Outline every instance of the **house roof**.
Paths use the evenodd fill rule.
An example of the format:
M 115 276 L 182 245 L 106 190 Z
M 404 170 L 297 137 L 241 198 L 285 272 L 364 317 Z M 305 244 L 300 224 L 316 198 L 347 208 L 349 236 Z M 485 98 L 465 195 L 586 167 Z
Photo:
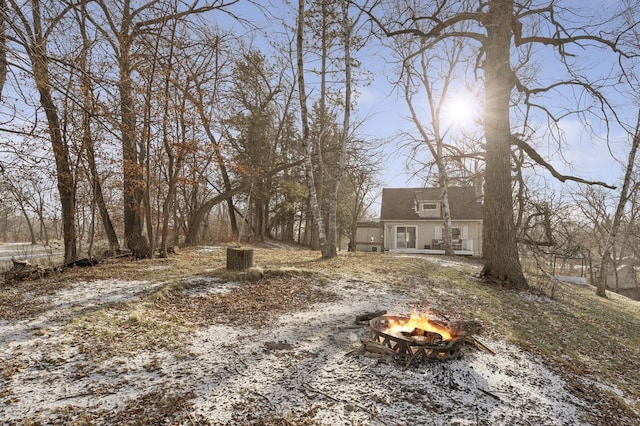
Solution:
M 416 201 L 441 201 L 441 188 L 383 188 L 381 206 L 381 221 L 400 220 L 441 220 L 442 216 L 435 218 L 421 218 L 416 211 Z M 450 187 L 448 190 L 451 215 L 453 220 L 472 220 L 483 219 L 483 206 L 476 194 L 474 187 Z
M 362 221 L 356 223 L 356 227 L 361 228 L 379 228 L 384 226 L 381 222 L 377 221 Z

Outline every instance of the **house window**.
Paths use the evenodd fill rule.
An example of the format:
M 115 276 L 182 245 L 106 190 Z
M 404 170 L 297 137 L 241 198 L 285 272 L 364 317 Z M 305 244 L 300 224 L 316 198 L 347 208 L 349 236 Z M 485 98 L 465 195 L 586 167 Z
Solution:
M 440 217 L 440 203 L 436 201 L 417 201 L 417 212 L 420 217 Z
M 453 240 L 457 240 L 461 239 L 462 232 L 461 228 L 457 227 L 453 227 L 451 228 L 452 232 L 452 238 Z
M 396 229 L 396 249 L 416 249 L 416 242 L 417 228 L 414 226 L 397 226 Z
M 438 205 L 435 203 L 421 203 L 421 210 L 426 211 L 435 211 L 438 209 Z
M 468 227 L 451 227 L 452 235 L 452 240 L 459 240 L 468 238 Z M 444 239 L 444 227 L 439 226 L 435 228 L 435 238 L 439 240 Z

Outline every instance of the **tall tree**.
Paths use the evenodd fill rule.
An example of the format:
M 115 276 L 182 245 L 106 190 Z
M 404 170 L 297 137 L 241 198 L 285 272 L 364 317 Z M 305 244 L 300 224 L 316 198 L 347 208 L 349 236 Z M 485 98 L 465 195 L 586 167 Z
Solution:
M 402 63 L 401 69 L 402 77 L 399 81 L 413 123 L 418 133 L 411 138 L 413 142 L 411 159 L 426 147 L 432 159 L 428 164 L 430 169 L 435 164 L 436 184 L 441 190 L 444 250 L 446 255 L 454 255 L 453 247 L 452 222 L 449 204 L 448 188 L 450 184 L 450 166 L 460 151 L 452 146 L 453 133 L 456 122 L 446 115 L 454 101 L 455 82 L 464 80 L 463 70 L 459 69 L 465 66 L 465 49 L 461 40 L 448 40 L 438 52 L 420 50 L 414 55 L 410 54 L 415 50 L 415 38 L 396 38 L 393 48 Z
M 232 190 L 232 177 L 221 135 L 228 133 L 223 124 L 227 117 L 223 112 L 229 109 L 223 100 L 229 100 L 224 89 L 228 82 L 232 67 L 230 52 L 235 52 L 235 47 L 230 41 L 230 34 L 206 31 L 202 36 L 200 41 L 192 48 L 196 51 L 182 62 L 182 71 L 187 77 L 185 84 L 180 86 L 184 91 L 184 95 L 195 109 L 201 123 L 202 129 L 208 143 L 203 150 L 210 156 L 217 167 L 222 183 L 222 187 L 219 193 L 224 193 Z M 232 233 L 235 237 L 239 234 L 239 230 L 236 218 L 236 210 L 232 196 L 225 199 Z M 194 224 L 189 229 L 200 229 L 200 224 Z M 190 239 L 191 244 L 196 241 Z
M 237 111 L 234 120 L 238 126 L 238 136 L 230 139 L 236 153 L 234 162 L 238 174 L 242 176 L 260 175 L 279 160 L 280 144 L 275 104 L 278 100 L 277 96 L 282 92 L 282 73 L 277 71 L 260 52 L 253 50 L 248 52 L 237 63 L 234 69 L 234 83 L 229 95 L 236 99 Z M 253 183 L 250 195 L 250 211 L 252 228 L 256 237 L 261 240 L 266 239 L 272 198 L 274 194 L 274 183 L 271 178 L 263 180 L 252 178 Z
M 318 238 L 321 251 L 323 257 L 331 257 L 331 252 L 329 251 L 324 220 L 321 213 L 316 187 L 316 179 L 312 160 L 313 148 L 310 131 L 308 108 L 308 101 L 305 82 L 304 55 L 305 4 L 305 0 L 299 0 L 298 5 L 296 33 L 296 68 L 301 119 L 302 135 L 302 141 L 304 160 L 304 167 L 307 184 L 309 191 L 310 206 L 313 216 L 314 223 L 318 231 Z
M 483 256 L 485 261 L 482 274 L 486 278 L 520 290 L 528 287 L 520 262 L 514 221 L 511 170 L 512 144 L 521 149 L 537 163 L 551 172 L 553 176 L 563 181 L 570 180 L 592 183 L 582 179 L 561 175 L 530 146 L 521 139 L 512 134 L 510 108 L 513 88 L 524 95 L 526 108 L 533 109 L 540 106 L 530 99 L 538 95 L 544 95 L 566 86 L 583 88 L 586 94 L 598 96 L 591 86 L 577 78 L 553 83 L 547 86 L 532 88 L 519 79 L 518 70 L 512 66 L 512 52 L 545 45 L 555 47 L 567 67 L 571 67 L 566 54 L 568 46 L 586 42 L 619 52 L 615 43 L 593 33 L 596 26 L 578 26 L 574 29 L 567 30 L 560 21 L 562 14 L 556 3 L 539 7 L 531 2 L 517 4 L 512 0 L 490 0 L 479 5 L 473 2 L 457 2 L 439 1 L 422 5 L 407 1 L 395 3 L 393 12 L 385 10 L 381 18 L 379 3 L 365 10 L 387 37 L 411 35 L 422 40 L 420 51 L 434 49 L 445 40 L 463 38 L 477 49 L 475 65 L 482 71 L 484 95 L 485 176 Z M 427 23 L 427 29 L 420 28 L 418 24 Z M 539 110 L 551 114 L 542 105 Z M 559 121 L 554 117 L 549 117 L 550 121 Z
M 632 142 L 628 157 L 622 186 L 617 205 L 601 259 L 601 261 L 596 283 L 596 294 L 602 297 L 606 297 L 606 276 L 607 268 L 613 248 L 623 217 L 627 203 L 631 195 L 633 178 L 635 168 L 637 152 L 640 145 L 640 110 L 639 108 L 637 124 L 632 138 Z
M 56 167 L 57 186 L 60 197 L 63 225 L 64 255 L 65 263 L 76 259 L 77 253 L 77 238 L 75 226 L 75 214 L 76 206 L 75 183 L 72 172 L 69 149 L 63 136 L 60 117 L 53 93 L 50 70 L 51 57 L 47 49 L 48 38 L 60 22 L 69 12 L 72 6 L 63 4 L 61 8 L 59 2 L 48 2 L 45 10 L 52 14 L 43 19 L 43 9 L 40 0 L 31 0 L 27 6 L 18 3 L 14 0 L 7 0 L 12 16 L 8 20 L 11 24 L 11 28 L 16 38 L 24 50 L 30 62 L 32 75 L 40 98 L 40 103 L 45 113 L 49 135 Z M 47 28 L 43 25 L 43 21 L 48 24 Z
M 486 165 L 485 170 L 486 190 L 484 200 L 485 209 L 483 235 L 483 255 L 485 259 L 482 275 L 503 282 L 514 288 L 524 288 L 528 287 L 519 259 L 513 216 L 511 177 L 511 147 L 510 105 L 512 83 L 509 77 L 512 73 L 510 56 L 512 35 L 513 9 L 514 5 L 512 0 L 495 0 L 490 2 L 485 18 L 486 39 L 483 44 L 485 55 L 483 67 L 485 90 L 485 110 L 484 117 L 486 152 Z
M 328 218 L 328 239 L 329 243 L 328 252 L 329 257 L 336 257 L 339 240 L 337 221 L 338 207 L 338 198 L 341 181 L 344 174 L 347 162 L 347 149 L 351 136 L 352 83 L 352 45 L 354 32 L 354 28 L 359 19 L 352 20 L 349 13 L 349 2 L 342 1 L 339 21 L 339 39 L 343 46 L 344 83 L 343 114 L 342 124 L 338 139 L 338 160 L 331 181 L 331 187 L 329 195 Z
M 354 55 L 361 43 L 361 39 L 357 33 L 361 13 L 357 9 L 355 15 L 347 1 L 336 2 L 324 0 L 312 1 L 310 9 L 305 12 L 299 2 L 297 42 L 298 67 L 296 71 L 298 78 L 298 89 L 301 100 L 301 107 L 303 138 L 307 160 L 306 164 L 307 182 L 310 193 L 310 209 L 313 214 L 314 229 L 318 234 L 318 240 L 323 258 L 329 258 L 337 256 L 339 234 L 337 224 L 338 198 L 340 183 L 345 171 L 349 144 L 353 136 L 351 131 L 352 111 L 354 105 L 353 88 L 356 79 L 354 72 L 358 65 Z M 307 57 L 314 53 L 318 60 L 312 63 L 318 67 L 316 77 L 313 81 L 319 85 L 318 95 L 313 104 L 313 116 L 307 115 L 306 94 L 306 88 L 301 85 L 305 80 L 303 65 L 304 56 L 302 52 L 305 46 Z M 310 42 L 302 44 L 305 29 L 311 33 Z M 306 127 L 309 129 L 308 138 L 304 136 Z
M 80 84 L 82 111 L 82 150 L 86 156 L 88 173 L 91 184 L 93 200 L 97 208 L 106 235 L 110 250 L 114 255 L 120 248 L 119 240 L 108 210 L 103 192 L 101 179 L 98 170 L 96 159 L 94 134 L 92 129 L 93 117 L 95 113 L 92 74 L 90 68 L 90 55 L 93 44 L 89 37 L 87 29 L 87 21 L 88 11 L 84 2 L 74 12 L 82 40 L 82 44 L 77 61 L 77 67 L 80 74 Z

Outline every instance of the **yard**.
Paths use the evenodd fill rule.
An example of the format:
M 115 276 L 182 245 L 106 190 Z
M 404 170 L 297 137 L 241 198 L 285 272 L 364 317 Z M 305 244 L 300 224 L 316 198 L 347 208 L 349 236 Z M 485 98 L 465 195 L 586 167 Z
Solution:
M 640 421 L 640 304 L 613 294 L 606 300 L 594 297 L 592 288 L 532 279 L 536 289 L 525 293 L 511 292 L 485 284 L 476 277 L 481 265 L 474 259 L 344 252 L 336 259 L 320 261 L 318 253 L 285 246 L 254 246 L 254 263 L 265 270 L 265 278 L 252 283 L 225 269 L 225 247 L 201 247 L 184 250 L 170 258 L 146 260 L 113 259 L 95 267 L 76 268 L 43 280 L 4 284 L 0 288 L 0 418 L 3 424 L 363 425 L 602 425 L 635 425 Z M 367 326 L 353 322 L 358 314 L 382 310 L 395 314 L 409 313 L 412 309 L 442 311 L 452 318 L 480 321 L 484 330 L 477 337 L 491 352 L 467 344 L 460 359 L 407 364 L 395 358 L 364 352 L 361 340 L 368 336 Z

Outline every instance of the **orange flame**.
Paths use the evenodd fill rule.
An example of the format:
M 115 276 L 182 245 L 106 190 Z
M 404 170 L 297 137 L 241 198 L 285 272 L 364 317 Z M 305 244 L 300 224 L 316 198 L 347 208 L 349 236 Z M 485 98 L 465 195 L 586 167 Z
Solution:
M 409 318 L 405 320 L 400 320 L 388 319 L 388 324 L 385 333 L 394 335 L 398 337 L 402 337 L 402 332 L 411 332 L 416 328 L 429 332 L 434 332 L 439 334 L 442 336 L 442 340 L 451 340 L 453 337 L 450 331 L 444 327 L 431 321 L 430 321 L 428 312 L 419 314 L 415 308 L 414 310 Z

